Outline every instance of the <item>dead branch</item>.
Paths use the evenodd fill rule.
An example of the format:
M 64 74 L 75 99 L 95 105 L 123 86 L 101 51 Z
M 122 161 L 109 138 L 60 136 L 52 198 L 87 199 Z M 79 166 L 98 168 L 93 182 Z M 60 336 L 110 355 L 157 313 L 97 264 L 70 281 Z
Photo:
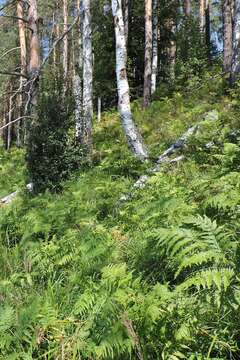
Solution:
M 1 127 L 0 126 L 0 131 L 1 131 L 6 128 L 19 121 L 26 118 L 33 118 L 33 116 L 29 116 L 25 115 L 25 116 L 18 117 L 18 118 L 8 123 Z M 13 110 L 12 108 L 9 112 L 13 111 Z
M 28 78 L 25 74 L 16 72 L 6 71 L 0 71 L 0 75 L 4 75 L 15 76 L 22 77 L 27 79 Z
M 5 15 L 1 14 L 0 17 L 7 18 L 15 19 L 16 20 L 20 20 L 26 23 L 28 23 L 28 20 L 17 16 L 7 15 Z
M 210 120 L 216 121 L 218 118 L 218 113 L 215 111 L 211 111 L 207 113 L 200 123 L 197 124 L 188 129 L 186 133 L 185 133 L 172 145 L 164 152 L 159 157 L 154 167 L 149 170 L 147 174 L 141 176 L 134 184 L 131 191 L 127 194 L 122 196 L 119 201 L 119 203 L 123 203 L 131 199 L 135 196 L 135 191 L 145 188 L 151 176 L 158 172 L 160 172 L 164 169 L 163 165 L 177 164 L 185 158 L 181 155 L 171 160 L 172 155 L 183 149 L 186 144 L 188 139 L 195 134 L 201 125 L 203 121 Z
M 13 48 L 9 50 L 8 50 L 3 54 L 0 56 L 0 60 L 1 59 L 13 51 L 20 49 L 20 47 L 16 47 L 14 48 Z

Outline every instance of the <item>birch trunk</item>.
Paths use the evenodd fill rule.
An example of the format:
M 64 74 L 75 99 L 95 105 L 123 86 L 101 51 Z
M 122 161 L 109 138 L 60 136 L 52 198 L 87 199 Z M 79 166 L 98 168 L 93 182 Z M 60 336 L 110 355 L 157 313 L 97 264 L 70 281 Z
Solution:
M 122 8 L 122 4 L 121 0 L 112 0 L 112 12 L 114 20 L 115 31 L 116 47 L 116 71 L 118 92 L 118 96 L 119 110 L 124 130 L 129 144 L 133 151 L 136 156 L 142 160 L 144 160 L 148 158 L 147 150 L 144 144 L 141 136 L 134 122 L 130 106 L 130 102 L 129 87 L 126 68 L 127 57 L 126 46 L 126 42 L 124 30 L 124 26 Z
M 128 45 L 129 28 L 129 4 L 130 0 L 124 0 L 124 29 L 126 41 L 126 50 Z
M 145 108 L 149 106 L 151 101 L 151 86 L 152 64 L 152 47 L 153 43 L 152 24 L 152 0 L 145 0 L 145 57 L 144 78 L 144 85 L 143 104 Z
M 64 92 L 66 92 L 67 88 L 68 67 L 68 34 L 66 34 L 63 39 L 63 67 L 64 85 Z M 68 2 L 67 0 L 63 0 L 63 32 L 66 32 L 68 28 Z
M 101 99 L 102 98 L 98 97 L 98 114 L 97 119 L 98 117 L 98 122 L 102 121 L 101 120 L 101 110 L 102 106 Z
M 155 93 L 156 89 L 156 85 L 158 69 L 158 0 L 153 0 L 153 42 L 152 61 L 152 66 L 151 85 L 151 95 L 153 95 Z
M 223 68 L 226 73 L 230 74 L 231 72 L 232 57 L 233 51 L 233 23 L 232 14 L 233 4 L 233 0 L 224 0 L 223 5 L 223 14 L 224 34 L 224 51 Z
M 30 32 L 30 50 L 29 73 L 29 77 L 32 79 L 39 76 L 40 64 L 40 48 L 38 32 L 38 20 L 37 5 L 37 1 L 35 0 L 29 0 L 29 19 L 28 17 Z M 37 81 L 33 81 L 32 84 L 32 88 L 30 89 L 31 93 L 31 105 L 34 106 L 37 104 L 38 86 L 38 85 Z
M 83 125 L 82 102 L 82 49 L 82 25 L 81 16 L 77 24 L 78 32 L 77 55 L 76 57 L 77 59 L 76 63 L 74 76 L 73 81 L 73 90 L 75 101 L 75 113 L 76 135 L 76 139 L 78 143 L 82 143 L 83 131 Z M 80 12 L 80 0 L 77 0 L 77 11 Z
M 92 32 L 91 13 L 90 9 L 91 1 L 89 0 L 82 0 L 83 18 L 83 129 L 82 144 L 86 146 L 90 151 L 92 144 L 92 132 L 93 110 L 93 64 L 92 41 Z
M 232 69 L 231 80 L 232 84 L 238 80 L 240 71 L 240 0 L 235 0 L 234 15 L 234 19 L 233 38 L 233 50 Z

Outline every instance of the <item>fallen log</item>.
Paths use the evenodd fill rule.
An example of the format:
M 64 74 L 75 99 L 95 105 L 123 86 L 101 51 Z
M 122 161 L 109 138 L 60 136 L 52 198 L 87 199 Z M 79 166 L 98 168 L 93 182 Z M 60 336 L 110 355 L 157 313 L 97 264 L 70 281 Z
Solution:
M 188 129 L 180 138 L 165 151 L 159 156 L 155 166 L 148 171 L 148 174 L 142 175 L 134 184 L 131 191 L 127 194 L 122 196 L 119 201 L 119 203 L 125 202 L 133 198 L 137 190 L 145 188 L 146 184 L 153 174 L 159 172 L 163 169 L 163 165 L 169 164 L 177 164 L 183 160 L 185 156 L 181 155 L 172 159 L 171 158 L 172 155 L 183 149 L 186 144 L 188 139 L 192 136 L 195 135 L 202 123 L 207 120 L 215 121 L 218 120 L 218 112 L 214 110 L 207 113 L 202 121 Z
M 11 202 L 16 198 L 20 191 L 18 190 L 8 195 L 1 199 L 0 200 L 0 204 L 1 206 L 11 204 L 9 203 L 13 203 Z M 33 190 L 33 185 L 34 184 L 30 183 L 26 185 L 26 189 L 30 192 L 34 191 Z

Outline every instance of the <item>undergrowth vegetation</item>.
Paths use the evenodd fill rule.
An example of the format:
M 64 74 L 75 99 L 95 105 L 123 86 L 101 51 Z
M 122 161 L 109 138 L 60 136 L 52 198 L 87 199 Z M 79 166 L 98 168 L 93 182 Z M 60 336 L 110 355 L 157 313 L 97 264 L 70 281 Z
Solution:
M 143 165 L 133 158 L 125 143 L 116 112 L 106 113 L 95 131 L 94 165 L 76 174 L 62 184 L 62 193 L 54 194 L 46 192 L 34 197 L 23 192 L 12 205 L 0 209 L 0 334 L 0 359 L 152 359 L 175 360 L 238 359 L 240 355 L 240 329 L 239 322 L 240 300 L 239 244 L 240 214 L 240 142 L 239 113 L 234 96 L 225 95 L 220 80 L 215 79 L 194 92 L 190 83 L 188 88 L 170 95 L 158 95 L 149 110 L 142 112 L 138 102 L 133 103 L 133 111 L 147 141 L 151 146 L 151 155 L 153 160 L 192 125 L 204 119 L 195 135 L 191 137 L 183 151 L 185 159 L 177 164 L 166 165 L 151 177 L 145 188 L 135 191 L 133 198 L 126 202 L 119 201 L 122 195 L 130 192 L 133 184 L 139 176 L 146 173 L 151 164 Z M 23 155 L 19 149 L 1 156 L 0 194 L 4 195 L 24 183 Z

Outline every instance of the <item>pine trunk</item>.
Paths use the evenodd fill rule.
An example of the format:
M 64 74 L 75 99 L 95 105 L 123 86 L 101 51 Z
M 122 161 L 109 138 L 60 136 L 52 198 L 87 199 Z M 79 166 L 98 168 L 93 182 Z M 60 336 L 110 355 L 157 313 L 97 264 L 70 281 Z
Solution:
M 184 0 L 184 13 L 186 17 L 190 17 L 191 15 L 191 0 Z
M 153 44 L 152 23 L 152 0 L 145 0 L 145 57 L 144 78 L 144 85 L 143 104 L 145 108 L 149 106 L 151 101 L 151 86 L 152 64 L 152 52 Z
M 91 13 L 90 8 L 91 0 L 82 0 L 83 18 L 83 134 L 82 141 L 83 145 L 87 147 L 90 152 L 92 145 L 92 132 L 93 110 L 93 64 L 92 41 L 92 32 Z
M 38 22 L 37 1 L 35 0 L 29 0 L 29 17 L 30 39 L 30 51 L 29 72 L 29 76 L 31 79 L 38 78 L 39 74 L 40 66 L 40 48 L 38 32 Z M 37 104 L 38 90 L 38 83 L 37 81 L 33 81 L 32 86 L 30 90 L 31 94 L 31 105 L 34 106 Z
M 118 96 L 119 110 L 124 130 L 129 144 L 133 151 L 136 156 L 142 160 L 144 160 L 148 158 L 147 150 L 144 144 L 141 136 L 134 122 L 131 110 L 130 103 L 129 87 L 126 68 L 127 57 L 126 46 L 126 42 L 124 30 L 124 25 L 122 8 L 122 4 L 121 0 L 112 0 L 112 12 L 114 20 L 115 31 L 116 49 L 116 71 L 118 92 Z
M 154 94 L 156 90 L 156 86 L 158 69 L 158 0 L 153 0 L 153 42 L 152 61 L 152 66 L 151 85 L 151 95 L 153 95 Z
M 233 20 L 232 16 L 233 0 L 224 0 L 223 5 L 223 14 L 224 34 L 224 51 L 223 68 L 226 73 L 230 74 L 231 72 L 232 57 L 233 51 Z

